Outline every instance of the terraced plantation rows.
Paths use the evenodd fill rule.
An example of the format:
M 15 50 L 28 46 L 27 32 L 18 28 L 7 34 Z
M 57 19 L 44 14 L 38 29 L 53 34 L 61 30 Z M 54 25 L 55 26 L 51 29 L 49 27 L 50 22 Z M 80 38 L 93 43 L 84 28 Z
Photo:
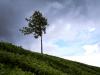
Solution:
M 14 44 L 4 42 L 0 42 L 0 75 L 100 75 L 100 68 L 92 66 L 87 65 L 80 63 L 68 60 L 67 60 L 53 56 L 47 55 L 45 54 L 43 55 L 39 53 L 28 51 L 30 50 L 26 50 L 21 47 L 13 45 Z

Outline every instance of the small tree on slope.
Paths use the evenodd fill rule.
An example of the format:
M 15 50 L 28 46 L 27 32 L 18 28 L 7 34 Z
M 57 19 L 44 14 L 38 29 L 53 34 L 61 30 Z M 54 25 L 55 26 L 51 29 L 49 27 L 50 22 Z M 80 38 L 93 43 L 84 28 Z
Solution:
M 23 35 L 32 34 L 33 34 L 36 39 L 39 37 L 41 37 L 41 54 L 43 54 L 43 47 L 42 40 L 43 32 L 45 35 L 46 31 L 46 28 L 48 25 L 47 19 L 44 17 L 43 16 L 41 12 L 37 11 L 36 10 L 30 18 L 26 18 L 26 20 L 28 23 L 28 27 L 24 27 L 21 29 L 19 30 L 23 33 L 25 34 Z

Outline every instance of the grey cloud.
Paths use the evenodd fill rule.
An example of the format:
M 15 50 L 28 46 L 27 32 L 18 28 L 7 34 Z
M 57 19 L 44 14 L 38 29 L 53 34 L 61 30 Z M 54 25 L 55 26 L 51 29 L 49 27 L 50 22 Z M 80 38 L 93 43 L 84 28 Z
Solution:
M 31 12 L 35 10 L 39 10 L 43 12 L 45 12 L 47 10 L 49 11 L 44 14 L 47 16 L 50 25 L 52 21 L 53 22 L 57 19 L 61 18 L 62 17 L 67 18 L 69 21 L 74 22 L 71 20 L 74 20 L 76 21 L 78 18 L 79 20 L 83 18 L 87 20 L 89 20 L 86 18 L 90 17 L 91 19 L 91 11 L 92 13 L 93 15 L 94 11 L 92 12 L 95 8 L 95 7 L 94 5 L 93 8 L 94 6 L 93 10 L 91 7 L 95 4 L 93 3 L 95 1 L 91 0 L 0 0 L 0 40 L 5 40 L 13 42 L 17 42 L 17 41 L 21 40 L 23 41 L 27 39 L 24 38 L 23 40 L 23 36 L 19 31 L 19 27 L 20 29 L 23 25 L 24 27 L 25 22 L 24 18 L 27 17 L 26 15 Z M 100 2 L 99 0 L 95 0 L 97 1 L 95 3 L 97 6 L 96 7 L 99 7 L 99 6 L 98 3 L 99 5 L 98 1 Z M 55 4 L 55 3 L 57 4 L 58 2 L 58 8 L 57 5 L 54 5 L 52 7 L 48 7 L 54 3 Z M 99 12 L 99 10 L 98 9 L 95 10 L 98 10 L 97 12 Z M 61 9 L 60 7 L 61 4 Z M 90 6 L 88 5 L 92 5 Z M 99 13 L 98 14 L 99 16 Z
M 17 32 L 19 32 L 19 28 L 22 26 L 20 26 L 22 22 L 20 21 L 24 21 L 24 17 L 25 18 L 27 13 L 30 11 L 35 10 L 37 8 L 41 7 L 41 4 L 39 3 L 36 2 L 38 1 L 29 0 L 31 1 L 27 0 L 16 0 L 18 1 L 14 0 L 8 0 L 4 1 L 6 0 L 1 0 L 0 3 L 0 38 L 1 40 L 5 40 L 13 42 L 16 40 L 18 40 L 18 38 L 15 38 L 21 34 Z
M 50 17 L 50 18 L 55 17 L 54 19 L 57 19 L 62 17 L 66 18 L 65 17 L 68 19 L 72 19 L 70 20 L 78 18 L 80 19 L 81 18 L 85 18 L 85 20 L 87 16 L 88 18 L 88 12 L 87 5 L 87 1 L 85 0 L 62 0 L 62 3 L 61 1 L 57 1 L 55 0 L 49 3 L 50 6 L 51 4 L 51 8 L 49 7 L 44 10 L 48 10 L 48 11 L 48 13 Z M 60 6 L 63 6 L 61 8 L 59 7 L 57 9 L 57 4 L 56 6 L 57 2 L 59 5 Z M 55 4 L 55 6 L 52 6 L 52 4 Z M 49 13 L 49 12 L 53 12 L 51 13 Z

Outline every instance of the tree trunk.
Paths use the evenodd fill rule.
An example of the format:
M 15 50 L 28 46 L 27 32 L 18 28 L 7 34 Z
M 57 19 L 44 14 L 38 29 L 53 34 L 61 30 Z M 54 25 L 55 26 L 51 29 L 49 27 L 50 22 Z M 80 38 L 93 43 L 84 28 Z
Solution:
M 43 54 L 43 49 L 42 38 L 42 34 L 41 36 L 41 54 Z

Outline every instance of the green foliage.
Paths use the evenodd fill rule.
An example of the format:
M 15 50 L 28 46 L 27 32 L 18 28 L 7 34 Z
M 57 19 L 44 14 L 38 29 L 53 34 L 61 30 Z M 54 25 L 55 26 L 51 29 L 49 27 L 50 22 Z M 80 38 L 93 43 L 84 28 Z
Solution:
M 8 43 L 0 42 L 0 75 L 100 75 L 100 68 L 88 65 L 87 65 L 80 63 L 71 61 L 56 57 L 44 54 L 44 55 L 26 50 L 25 50 L 21 47 L 16 46 L 11 44 L 12 43 Z
M 26 20 L 28 23 L 28 27 L 22 27 L 24 28 L 20 30 L 25 34 L 32 34 L 33 33 L 35 38 L 38 38 L 38 36 L 42 36 L 42 34 L 46 32 L 46 28 L 48 24 L 47 21 L 48 20 L 44 17 L 43 16 L 41 12 L 37 11 L 35 11 L 32 16 L 28 19 L 27 17 Z
M 24 71 L 20 68 L 16 67 L 12 67 L 5 64 L 1 64 L 0 62 L 0 75 L 33 75 L 35 74 L 30 72 Z
M 26 18 L 26 20 L 28 23 L 28 27 L 22 27 L 24 28 L 19 30 L 23 33 L 25 34 L 23 35 L 32 34 L 33 34 L 35 38 L 41 37 L 41 53 L 43 53 L 42 40 L 43 32 L 45 35 L 46 31 L 46 27 L 48 26 L 47 19 L 44 17 L 43 16 L 41 12 L 37 11 L 36 10 L 30 18 Z

